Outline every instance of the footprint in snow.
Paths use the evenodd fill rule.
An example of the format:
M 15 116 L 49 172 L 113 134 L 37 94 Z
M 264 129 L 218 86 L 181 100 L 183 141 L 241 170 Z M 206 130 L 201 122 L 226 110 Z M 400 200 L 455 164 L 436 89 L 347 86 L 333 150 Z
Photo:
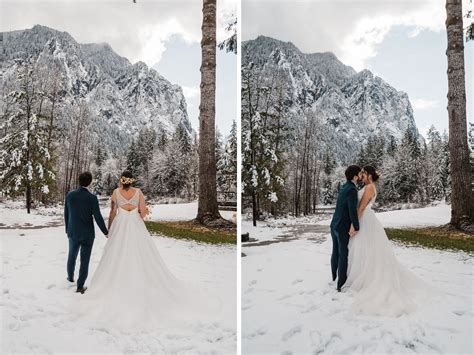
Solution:
M 47 286 L 47 289 L 51 289 L 56 287 L 56 285 L 55 284 L 51 284 Z
M 471 316 L 472 318 L 473 313 L 471 311 L 467 310 L 455 310 L 451 312 L 458 316 Z
M 300 283 L 304 281 L 303 279 L 297 279 L 293 281 L 292 284 L 293 285 Z
M 249 288 L 244 291 L 244 294 L 248 294 L 253 292 L 254 290 L 254 288 L 252 287 Z
M 21 329 L 21 326 L 19 322 L 11 322 L 10 324 L 9 322 L 8 328 L 12 331 L 17 331 Z
M 299 325 L 290 329 L 284 333 L 282 335 L 282 341 L 287 341 L 294 336 L 302 331 L 302 327 Z
M 264 327 L 260 327 L 254 331 L 243 336 L 248 339 L 250 338 L 254 338 L 258 336 L 262 336 L 266 334 L 267 333 L 267 329 Z
M 301 311 L 301 313 L 310 313 L 315 311 L 319 308 L 318 307 L 317 305 L 311 305 L 311 306 Z

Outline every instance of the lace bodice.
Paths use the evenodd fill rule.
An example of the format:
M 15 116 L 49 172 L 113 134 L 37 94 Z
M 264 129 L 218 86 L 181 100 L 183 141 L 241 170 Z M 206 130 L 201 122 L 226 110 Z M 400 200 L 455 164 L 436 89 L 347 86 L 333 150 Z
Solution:
M 130 199 L 126 199 L 121 193 L 118 188 L 117 190 L 116 188 L 115 194 L 116 198 L 116 202 L 119 208 L 125 205 L 132 205 L 136 207 L 140 206 L 139 205 L 139 191 L 137 188 L 134 194 Z
M 375 194 L 369 202 L 366 208 L 372 208 L 372 207 L 375 202 L 377 195 L 377 191 L 375 191 Z M 358 191 L 358 202 L 360 203 L 366 187 L 365 185 L 363 188 Z

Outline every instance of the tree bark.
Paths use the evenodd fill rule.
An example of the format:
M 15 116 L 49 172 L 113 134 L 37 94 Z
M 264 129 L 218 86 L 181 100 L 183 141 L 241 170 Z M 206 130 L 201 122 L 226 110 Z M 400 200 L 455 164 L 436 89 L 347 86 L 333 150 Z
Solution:
M 451 224 L 458 228 L 473 223 L 474 219 L 474 212 L 473 199 L 471 187 L 471 176 L 469 160 L 469 154 L 467 130 L 466 105 L 465 82 L 464 55 L 464 41 L 462 7 L 462 0 L 446 0 L 446 9 L 447 51 L 446 51 L 448 66 L 447 72 L 448 80 L 448 96 L 449 136 L 450 168 L 452 189 L 451 202 Z
M 203 14 L 201 47 L 202 51 L 202 60 L 201 69 L 199 130 L 200 134 L 199 145 L 199 188 L 198 211 L 197 218 L 201 223 L 221 218 L 218 210 L 216 180 L 215 132 L 215 101 L 216 79 L 216 0 L 203 0 Z

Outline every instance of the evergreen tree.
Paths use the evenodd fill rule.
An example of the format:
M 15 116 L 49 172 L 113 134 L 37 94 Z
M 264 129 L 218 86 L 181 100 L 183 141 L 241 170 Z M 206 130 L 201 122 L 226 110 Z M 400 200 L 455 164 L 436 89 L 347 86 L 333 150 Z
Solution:
M 104 175 L 103 174 L 104 166 L 103 166 L 107 158 L 105 149 L 102 144 L 98 144 L 96 150 L 94 160 L 95 167 L 94 176 L 94 189 L 95 193 L 101 195 L 104 191 L 104 183 L 103 179 Z
M 141 166 L 140 156 L 138 150 L 138 145 L 135 140 L 132 140 L 128 150 L 127 157 L 126 165 L 127 169 L 131 172 L 133 176 L 138 177 L 138 176 L 140 172 L 140 164 Z
M 389 135 L 388 140 L 386 151 L 386 152 L 390 157 L 394 157 L 395 153 L 397 149 L 397 144 L 396 139 L 393 135 Z
M 193 189 L 193 182 L 190 174 L 193 164 L 191 160 L 194 153 L 190 135 L 182 125 L 177 125 L 171 139 L 167 141 L 165 145 L 161 144 L 164 139 L 160 139 L 158 144 L 153 154 L 153 161 L 151 165 L 150 189 L 153 193 L 163 196 L 173 196 L 188 197 L 192 195 Z
M 425 162 L 428 167 L 427 171 L 428 175 L 429 190 L 430 200 L 442 200 L 445 196 L 445 188 L 443 180 L 443 148 L 441 136 L 434 126 L 431 126 L 427 134 L 428 138 L 428 150 Z
M 448 201 L 450 201 L 451 195 L 451 186 L 450 165 L 450 161 L 449 140 L 448 135 L 446 131 L 445 131 L 442 136 L 441 160 L 439 165 L 440 173 L 443 189 L 444 198 Z
M 179 124 L 176 128 L 176 129 L 173 135 L 173 140 L 177 140 L 178 141 L 180 146 L 181 146 L 180 150 L 181 150 L 183 154 L 189 154 L 191 151 L 191 139 L 190 135 L 184 126 L 185 125 Z
M 220 169 L 224 178 L 222 185 L 222 191 L 225 191 L 227 193 L 226 200 L 236 200 L 237 186 L 237 128 L 236 123 L 234 120 L 233 122 L 229 136 L 227 137 L 227 141 L 222 156 Z
M 136 144 L 136 152 L 138 161 L 137 164 L 137 179 L 139 184 L 143 189 L 146 194 L 151 192 L 150 184 L 151 186 L 151 180 L 150 165 L 153 157 L 153 153 L 156 141 L 157 134 L 155 130 L 151 128 L 143 128 L 139 133 L 138 138 Z
M 333 185 L 334 179 L 333 173 L 337 165 L 334 157 L 332 152 L 328 149 L 325 154 L 323 166 L 324 174 L 322 184 L 322 190 L 321 195 L 323 204 L 329 205 L 334 203 L 335 195 L 336 190 Z
M 218 198 L 219 200 L 224 198 L 226 198 L 222 196 L 222 192 L 225 191 L 225 181 L 226 179 L 224 171 L 224 151 L 225 149 L 222 135 L 220 131 L 216 128 L 215 146 L 216 168 L 216 178 Z
M 23 63 L 19 62 L 17 70 L 18 88 L 9 94 L 13 104 L 12 110 L 1 128 L 5 134 L 0 140 L 1 147 L 0 152 L 0 179 L 2 183 L 1 190 L 4 194 L 14 197 L 25 194 L 27 212 L 30 213 L 32 202 L 34 195 L 49 194 L 51 184 L 54 180 L 55 174 L 49 163 L 52 157 L 48 148 L 48 138 L 49 134 L 47 117 L 41 111 L 41 103 L 48 95 L 38 88 L 37 73 L 35 65 L 29 62 Z

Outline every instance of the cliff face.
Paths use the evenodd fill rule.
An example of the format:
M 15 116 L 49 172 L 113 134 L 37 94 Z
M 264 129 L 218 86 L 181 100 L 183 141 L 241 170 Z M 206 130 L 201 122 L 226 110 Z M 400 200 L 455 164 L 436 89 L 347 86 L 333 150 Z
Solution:
M 11 80 L 16 80 L 15 71 L 19 59 L 30 59 L 40 66 L 57 67 L 63 76 L 64 89 L 61 93 L 63 101 L 76 105 L 80 102 L 87 102 L 92 118 L 92 129 L 99 139 L 103 139 L 112 150 L 119 145 L 127 145 L 132 136 L 145 126 L 170 133 L 174 131 L 177 125 L 181 124 L 190 132 L 191 128 L 187 113 L 186 102 L 181 87 L 172 84 L 155 70 L 147 67 L 144 63 L 140 62 L 132 65 L 127 59 L 120 56 L 106 43 L 79 44 L 68 33 L 55 30 L 47 27 L 37 25 L 30 29 L 3 33 L 3 47 L 0 59 L 1 74 L 4 85 Z
M 286 89 L 285 109 L 290 120 L 296 124 L 309 110 L 315 112 L 323 123 L 327 131 L 324 143 L 332 145 L 341 161 L 351 157 L 359 150 L 359 146 L 372 135 L 394 136 L 399 141 L 407 129 L 413 130 L 417 135 L 417 130 L 413 115 L 413 111 L 407 94 L 397 90 L 380 78 L 374 75 L 368 69 L 358 72 L 340 62 L 333 53 L 317 53 L 305 54 L 290 42 L 284 42 L 268 37 L 261 36 L 256 39 L 242 43 L 242 65 L 252 64 L 263 76 L 269 78 L 277 71 L 285 73 Z

